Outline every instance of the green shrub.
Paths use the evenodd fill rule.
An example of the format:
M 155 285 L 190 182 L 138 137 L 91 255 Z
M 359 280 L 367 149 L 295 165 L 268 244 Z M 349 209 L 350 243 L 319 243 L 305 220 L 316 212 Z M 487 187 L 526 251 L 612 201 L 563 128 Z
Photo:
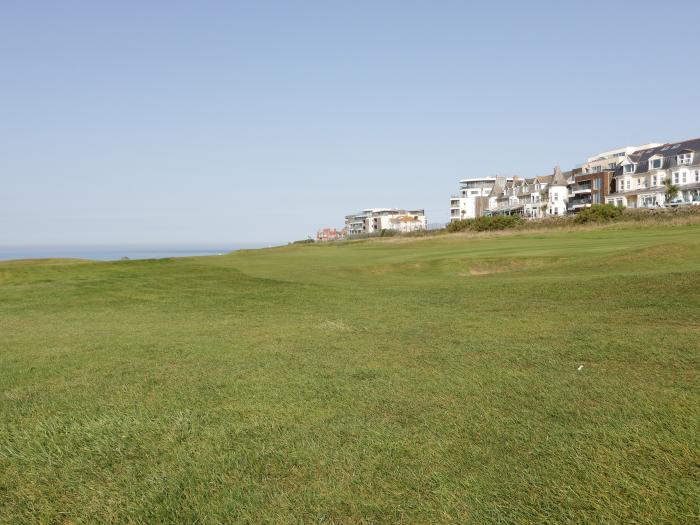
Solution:
M 474 219 L 459 220 L 449 223 L 446 227 L 447 232 L 456 232 L 468 230 L 473 231 L 489 231 L 509 229 L 517 227 L 524 223 L 523 217 L 518 216 L 484 216 Z
M 523 218 L 514 214 L 513 216 L 485 216 L 475 219 L 471 227 L 475 231 L 488 231 L 509 229 L 517 227 L 523 224 L 524 222 Z
M 601 222 L 608 222 L 616 220 L 620 218 L 624 212 L 624 208 L 616 206 L 612 204 L 596 204 L 579 212 L 574 218 L 574 223 Z
M 451 233 L 463 231 L 470 229 L 470 226 L 474 220 L 472 219 L 465 219 L 463 220 L 459 220 L 448 223 L 445 228 L 447 231 Z

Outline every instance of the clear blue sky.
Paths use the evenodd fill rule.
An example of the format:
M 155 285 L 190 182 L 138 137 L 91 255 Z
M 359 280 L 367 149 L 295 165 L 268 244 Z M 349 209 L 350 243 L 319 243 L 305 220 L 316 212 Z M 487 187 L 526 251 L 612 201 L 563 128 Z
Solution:
M 217 243 L 285 241 L 304 237 L 322 226 L 342 226 L 344 214 L 370 206 L 426 208 L 430 222 L 447 221 L 450 197 L 462 177 L 498 174 L 548 174 L 556 163 L 567 169 L 602 150 L 635 143 L 672 141 L 700 136 L 700 30 L 700 2 L 577 2 L 357 1 L 135 1 L 103 2 L 3 0 L 0 13 L 0 244 L 75 243 Z

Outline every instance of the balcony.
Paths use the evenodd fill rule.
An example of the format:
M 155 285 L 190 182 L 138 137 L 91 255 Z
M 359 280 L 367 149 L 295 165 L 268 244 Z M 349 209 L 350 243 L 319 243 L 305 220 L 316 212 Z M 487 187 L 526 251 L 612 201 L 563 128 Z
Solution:
M 583 195 L 570 201 L 567 206 L 567 211 L 577 211 L 589 206 L 592 205 L 592 197 L 589 195 Z

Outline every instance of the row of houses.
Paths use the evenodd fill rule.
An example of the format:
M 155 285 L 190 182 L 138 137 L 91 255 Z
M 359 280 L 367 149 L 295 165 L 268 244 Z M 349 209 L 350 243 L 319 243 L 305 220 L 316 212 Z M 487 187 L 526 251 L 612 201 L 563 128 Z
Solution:
M 493 176 L 461 179 L 459 193 L 450 198 L 450 221 L 494 215 L 517 215 L 530 219 L 573 214 L 593 205 L 606 203 L 633 208 L 648 208 L 700 203 L 700 138 L 674 143 L 651 143 L 638 146 L 629 146 L 604 152 L 587 158 L 586 163 L 564 172 L 557 165 L 552 173 L 530 178 Z M 390 208 L 369 208 L 345 217 L 345 227 L 341 230 L 326 228 L 318 231 L 317 241 L 325 241 L 377 234 L 384 229 L 404 233 L 427 229 L 425 211 Z M 669 200 L 665 181 L 670 181 L 679 191 Z
M 492 215 L 518 215 L 532 219 L 576 213 L 594 204 L 606 203 L 633 208 L 649 208 L 688 204 L 700 204 L 700 138 L 676 143 L 659 144 L 655 143 L 621 148 L 604 152 L 588 158 L 582 165 L 564 172 L 557 166 L 551 174 L 531 178 L 511 177 L 488 177 L 464 179 L 460 181 L 460 193 L 450 198 L 450 221 Z M 671 202 L 667 202 L 667 190 L 664 183 L 667 179 L 679 190 Z

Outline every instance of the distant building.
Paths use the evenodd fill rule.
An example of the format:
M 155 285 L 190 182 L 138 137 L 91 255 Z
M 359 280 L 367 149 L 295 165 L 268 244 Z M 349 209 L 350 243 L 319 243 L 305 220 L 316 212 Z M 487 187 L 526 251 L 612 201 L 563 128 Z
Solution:
M 320 242 L 326 242 L 331 241 L 342 240 L 346 238 L 346 229 L 339 230 L 334 228 L 325 228 L 318 230 L 316 240 Z
M 371 234 L 385 230 L 392 230 L 405 233 L 413 231 L 426 229 L 426 219 L 424 210 L 409 210 L 389 208 L 367 208 L 358 213 L 349 215 L 345 217 L 346 228 L 348 237 L 356 236 L 366 234 Z

